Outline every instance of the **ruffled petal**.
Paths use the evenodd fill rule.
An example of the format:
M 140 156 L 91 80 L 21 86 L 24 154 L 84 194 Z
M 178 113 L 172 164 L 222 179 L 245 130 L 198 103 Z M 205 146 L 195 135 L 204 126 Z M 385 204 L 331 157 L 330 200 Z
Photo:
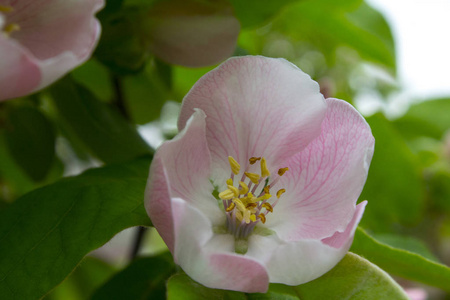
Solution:
M 237 19 L 233 15 L 231 8 L 228 4 L 219 8 L 217 0 L 213 6 L 208 4 L 193 1 L 179 0 L 181 1 L 161 2 L 154 7 L 149 17 L 151 26 L 150 27 L 149 38 L 151 39 L 150 48 L 152 52 L 161 59 L 170 63 L 191 67 L 198 67 L 212 65 L 217 63 L 231 56 L 235 49 L 240 29 L 240 25 Z
M 173 140 L 166 142 L 157 150 L 152 163 L 146 190 L 145 203 L 148 213 L 153 223 L 171 249 L 173 242 L 170 199 L 179 197 L 198 207 L 204 213 L 216 223 L 221 225 L 225 223 L 225 216 L 218 206 L 218 202 L 212 195 L 213 188 L 208 179 L 210 168 L 210 156 L 205 137 L 205 114 L 199 109 L 194 114 L 183 131 L 178 134 Z
M 205 216 L 197 209 L 181 199 L 173 199 L 172 203 L 175 232 L 175 249 L 174 256 L 176 261 L 190 277 L 202 284 L 211 288 L 226 289 L 250 293 L 259 292 L 266 292 L 268 288 L 269 278 L 266 269 L 257 261 L 252 258 L 236 254 L 231 251 L 234 249 L 234 236 L 227 234 L 215 235 L 212 230 L 212 225 L 209 219 Z
M 196 107 L 202 109 L 207 114 L 207 140 L 211 153 L 214 179 L 219 182 L 229 175 L 228 156 L 232 156 L 243 166 L 242 171 L 248 163 L 248 159 L 253 156 L 266 156 L 269 169 L 274 169 L 291 156 L 305 148 L 320 132 L 320 128 L 326 109 L 323 97 L 319 92 L 319 85 L 295 66 L 283 59 L 277 59 L 253 56 L 231 58 L 214 70 L 208 73 L 198 81 L 184 99 L 178 125 L 179 129 L 183 128 Z
M 366 203 L 366 200 L 357 206 L 351 220 L 342 233 L 337 232 L 330 238 L 322 240 L 324 241 L 308 239 L 287 243 L 281 240 L 275 235 L 266 236 L 252 235 L 249 239 L 249 249 L 247 255 L 265 263 L 269 274 L 270 282 L 275 283 L 281 283 L 289 285 L 297 285 L 311 281 L 323 275 L 336 265 L 345 255 L 350 247 L 353 240 L 355 230 L 363 214 Z
M 276 232 L 282 240 L 293 241 L 306 238 L 319 239 L 331 236 L 335 231 L 343 231 L 354 214 L 355 204 L 363 188 L 367 175 L 374 148 L 374 140 L 370 128 L 364 119 L 351 105 L 344 101 L 335 99 L 327 99 L 327 114 L 323 122 L 321 135 L 307 146 L 305 150 L 291 158 L 287 163 L 289 170 L 280 180 L 279 186 L 285 188 L 286 192 L 280 199 L 272 214 L 268 216 L 266 225 Z
M 0 51 L 1 55 L 0 64 L 0 100 L 2 100 L 19 97 L 27 94 L 34 90 L 39 84 L 41 80 L 41 73 L 39 68 L 35 61 L 30 57 L 31 55 L 13 40 L 6 37 L 0 32 Z

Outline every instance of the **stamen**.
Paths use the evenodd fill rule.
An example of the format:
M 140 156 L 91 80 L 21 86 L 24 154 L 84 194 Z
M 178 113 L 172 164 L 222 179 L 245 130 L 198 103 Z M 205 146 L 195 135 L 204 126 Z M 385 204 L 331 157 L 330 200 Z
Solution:
M 228 212 L 232 211 L 235 207 L 235 203 L 233 202 L 227 207 L 226 212 Z
M 246 206 L 247 209 L 256 208 L 257 206 L 257 204 L 255 203 L 248 203 Z
M 285 189 L 282 189 L 278 190 L 276 194 L 278 199 L 279 198 L 280 198 L 282 194 L 286 192 L 286 190 Z
M 261 177 L 266 177 L 270 176 L 270 173 L 267 167 L 267 164 L 265 159 L 264 156 L 261 160 Z
M 244 212 L 246 211 L 245 205 L 243 203 L 240 199 L 236 198 L 235 198 L 232 200 L 235 204 L 239 211 Z
M 266 222 L 266 219 L 264 214 L 259 214 L 258 216 L 263 224 Z
M 254 184 L 258 184 L 259 183 L 260 175 L 253 173 L 246 172 L 244 173 Z
M 257 198 L 257 201 L 267 200 L 273 196 L 269 194 L 265 194 Z
M 285 172 L 289 170 L 289 168 L 287 167 L 283 168 L 281 168 L 278 170 L 278 174 L 279 176 L 283 176 Z
M 265 194 L 269 194 L 270 192 L 270 185 L 266 185 L 268 186 L 264 187 L 264 189 L 263 189 Z
M 272 213 L 273 212 L 273 208 L 271 204 L 270 206 L 270 203 L 266 203 L 268 202 L 262 204 L 263 209 L 264 208 L 268 211 Z
M 253 222 L 257 221 L 256 220 L 256 216 L 253 214 L 251 215 L 250 216 L 250 220 Z
M 238 197 L 239 195 L 239 189 L 235 187 L 232 185 L 228 185 L 229 190 L 230 190 L 234 193 L 234 197 Z
M 234 179 L 230 178 L 226 181 L 227 185 L 233 185 L 233 180 Z
M 234 195 L 233 191 L 232 191 L 228 189 L 220 193 L 218 194 L 220 195 L 218 195 L 220 199 L 225 200 L 229 200 L 233 198 L 234 196 Z
M 236 175 L 238 174 L 240 170 L 240 166 L 239 164 L 233 157 L 229 156 L 228 155 L 228 159 L 231 167 L 232 172 Z
M 0 12 L 7 13 L 14 11 L 14 8 L 12 6 L 8 6 L 0 5 Z
M 18 24 L 14 23 L 9 23 L 11 24 L 6 25 L 3 30 L 7 35 L 9 35 L 13 32 L 15 31 L 19 31 L 20 30 L 20 26 Z
M 257 161 L 261 159 L 261 157 L 251 157 L 249 160 L 250 164 L 252 165 L 256 163 Z
M 242 188 L 239 193 L 242 195 L 244 195 L 248 193 L 249 189 L 248 185 L 241 181 L 239 183 Z

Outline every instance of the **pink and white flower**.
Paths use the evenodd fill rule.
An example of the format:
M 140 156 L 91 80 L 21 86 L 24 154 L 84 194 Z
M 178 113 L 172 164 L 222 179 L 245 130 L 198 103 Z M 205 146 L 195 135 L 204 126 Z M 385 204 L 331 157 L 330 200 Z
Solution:
M 0 0 L 0 100 L 20 97 L 43 88 L 54 82 L 68 72 L 88 59 L 96 45 L 100 34 L 100 25 L 93 15 L 104 6 L 104 0 L 82 0 L 78 1 L 58 0 Z
M 374 147 L 374 140 L 369 126 L 357 111 L 346 102 L 335 99 L 324 99 L 316 82 L 292 64 L 282 59 L 248 56 L 230 59 L 201 78 L 184 98 L 178 125 L 180 132 L 174 139 L 165 143 L 157 150 L 151 166 L 145 199 L 145 207 L 153 223 L 171 251 L 177 263 L 195 280 L 208 287 L 249 292 L 266 292 L 269 282 L 296 285 L 310 281 L 324 274 L 340 261 L 351 245 L 355 229 L 363 213 L 366 202 L 356 203 L 365 182 Z

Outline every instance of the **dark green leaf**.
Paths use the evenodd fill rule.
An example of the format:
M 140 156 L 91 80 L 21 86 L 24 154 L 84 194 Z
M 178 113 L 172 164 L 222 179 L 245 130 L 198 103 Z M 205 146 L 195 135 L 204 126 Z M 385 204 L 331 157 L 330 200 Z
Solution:
M 55 157 L 55 132 L 53 127 L 49 120 L 36 108 L 29 106 L 11 106 L 8 110 L 6 116 L 6 139 L 8 147 L 17 164 L 35 181 L 40 181 L 44 179 L 48 173 Z
M 97 98 L 105 102 L 111 101 L 113 98 L 113 88 L 111 82 L 111 76 L 106 68 L 95 59 L 91 59 L 84 64 L 71 72 L 73 79 L 82 85 L 90 90 L 95 96 Z
M 204 286 L 198 283 L 193 280 L 188 276 L 184 274 L 178 274 L 171 277 L 168 282 L 167 287 L 167 300 L 200 300 L 221 299 L 225 300 L 227 299 L 240 300 L 238 299 L 246 300 L 246 296 L 244 293 L 232 291 L 215 289 L 211 289 Z
M 375 140 L 375 150 L 369 171 L 369 175 L 360 199 L 369 201 L 362 223 L 366 227 L 376 231 L 380 231 L 389 232 L 392 228 L 393 224 L 400 223 L 407 225 L 413 225 L 420 221 L 422 214 L 424 205 L 423 201 L 425 193 L 423 180 L 422 180 L 419 161 L 412 153 L 400 135 L 393 126 L 382 114 L 378 114 L 366 119 L 371 127 Z
M 324 299 L 331 300 L 349 299 L 356 300 L 403 299 L 407 300 L 409 298 L 402 289 L 389 275 L 367 260 L 359 256 L 349 252 L 333 269 L 318 279 L 294 288 L 299 296 L 303 300 L 320 300 Z
M 127 123 L 121 115 L 106 104 L 99 101 L 86 89 L 74 83 L 69 77 L 65 77 L 52 86 L 50 90 L 59 117 L 68 125 L 67 127 L 84 142 L 85 146 L 96 156 L 107 163 L 121 162 L 129 160 L 145 154 L 148 154 L 150 150 L 148 146 L 142 139 L 134 127 Z
M 94 300 L 111 300 L 113 299 L 142 300 L 149 299 L 147 300 L 165 299 L 166 293 L 166 281 L 175 270 L 175 266 L 171 256 L 168 252 L 154 257 L 140 258 L 136 260 L 126 268 L 113 277 L 95 292 L 92 298 Z
M 275 15 L 281 9 L 288 4 L 299 0 L 280 0 L 276 1 L 266 0 L 230 0 L 231 3 L 234 9 L 234 11 L 241 24 L 243 28 L 261 25 Z
M 140 159 L 129 163 L 113 165 L 88 171 L 78 176 L 64 179 L 56 183 L 34 191 L 20 198 L 6 210 L 0 213 L 0 274 L 0 295 L 5 299 L 36 299 L 41 297 L 62 281 L 76 266 L 87 253 L 101 246 L 119 232 L 128 227 L 140 225 L 150 226 L 150 221 L 144 209 L 143 202 L 144 192 L 150 159 Z
M 88 256 L 82 260 L 80 264 L 68 278 L 43 298 L 43 300 L 58 300 L 62 299 L 79 300 L 84 300 L 91 296 L 94 290 L 108 280 L 114 273 L 115 269 L 111 266 L 97 258 L 91 257 Z
M 363 230 L 359 228 L 356 232 L 354 241 L 351 250 L 352 251 L 368 259 L 372 262 L 391 274 L 400 276 L 412 280 L 417 281 L 449 291 L 450 291 L 450 268 L 443 265 L 427 259 L 415 253 L 400 249 L 397 249 L 379 242 L 370 236 Z

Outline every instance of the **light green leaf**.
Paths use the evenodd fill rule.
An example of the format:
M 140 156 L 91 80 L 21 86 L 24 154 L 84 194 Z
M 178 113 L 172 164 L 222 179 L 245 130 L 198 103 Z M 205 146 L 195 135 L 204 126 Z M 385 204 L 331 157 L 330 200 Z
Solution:
M 166 291 L 166 282 L 169 277 L 176 270 L 171 254 L 167 252 L 160 255 L 153 257 L 140 258 L 134 261 L 122 271 L 118 273 L 96 291 L 91 299 L 96 300 L 111 300 L 113 299 L 142 300 L 149 299 L 147 300 L 165 299 Z
M 185 274 L 178 274 L 171 277 L 168 282 L 167 287 L 167 300 L 199 300 L 222 299 L 245 300 L 247 299 L 245 294 L 240 292 L 230 291 L 226 290 L 212 289 L 206 287 L 196 282 L 189 277 Z
M 360 0 L 337 1 L 329 0 L 322 0 L 318 1 L 302 1 L 293 5 L 287 10 L 280 14 L 275 21 L 273 27 L 295 40 L 306 42 L 312 44 L 329 57 L 335 57 L 331 55 L 339 47 L 344 45 L 355 49 L 363 59 L 384 65 L 390 68 L 391 70 L 395 70 L 395 50 L 394 41 L 388 25 L 381 14 Z
M 356 232 L 353 244 L 350 250 L 366 258 L 386 271 L 392 274 L 440 288 L 450 292 L 450 268 L 446 266 L 427 259 L 415 253 L 400 249 L 397 249 L 379 242 L 370 236 L 363 230 L 358 228 Z
M 57 115 L 67 126 L 71 132 L 84 142 L 85 146 L 96 156 L 107 163 L 123 162 L 149 153 L 150 149 L 137 132 L 135 128 L 124 119 L 121 115 L 106 104 L 99 101 L 85 88 L 74 83 L 69 77 L 65 77 L 52 86 L 50 90 L 54 104 L 57 110 Z
M 68 178 L 26 194 L 0 213 L 0 295 L 5 299 L 36 299 L 41 297 L 62 281 L 77 265 L 87 253 L 101 246 L 119 232 L 126 228 L 141 225 L 149 226 L 150 222 L 143 205 L 144 190 L 148 173 L 149 159 L 140 159 L 129 163 L 119 164 L 90 170 L 76 177 Z
M 385 272 L 367 260 L 353 253 L 348 253 L 333 269 L 318 279 L 294 288 L 299 296 L 303 300 L 319 300 L 323 299 L 332 300 L 348 299 L 357 300 L 368 300 L 391 299 L 399 300 L 402 299 L 408 300 L 408 297 L 399 285 Z
M 281 9 L 288 4 L 299 0 L 279 0 L 275 1 L 269 0 L 230 0 L 231 3 L 234 9 L 234 11 L 241 24 L 242 28 L 261 25 L 275 15 Z
M 55 158 L 55 142 L 56 136 L 52 123 L 36 108 L 29 106 L 10 106 L 6 115 L 6 140 L 10 153 L 20 167 L 35 181 L 40 181 L 44 179 L 49 171 Z
M 413 225 L 418 223 L 421 219 L 424 206 L 423 200 L 425 194 L 425 190 L 420 168 L 420 162 L 413 154 L 393 125 L 381 114 L 377 114 L 367 119 L 375 138 L 375 152 L 370 166 L 368 178 L 363 191 L 360 197 L 361 200 L 369 200 L 368 205 L 361 223 L 365 227 L 369 228 L 377 232 L 390 232 L 394 224 L 400 223 L 406 225 Z

